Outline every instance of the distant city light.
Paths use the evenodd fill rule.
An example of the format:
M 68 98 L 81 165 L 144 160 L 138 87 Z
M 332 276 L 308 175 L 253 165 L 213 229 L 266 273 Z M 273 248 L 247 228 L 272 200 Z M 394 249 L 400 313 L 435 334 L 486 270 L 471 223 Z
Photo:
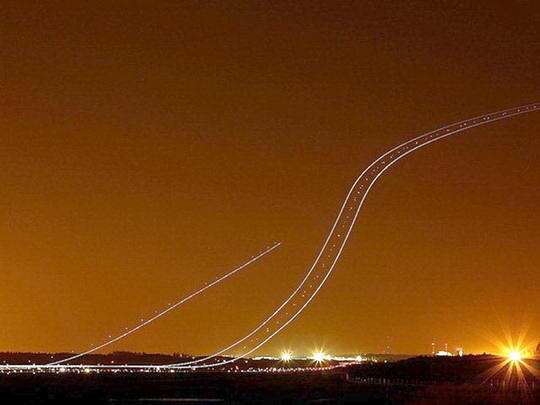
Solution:
M 445 350 L 441 350 L 436 353 L 436 356 L 450 356 L 454 355 L 452 353 Z

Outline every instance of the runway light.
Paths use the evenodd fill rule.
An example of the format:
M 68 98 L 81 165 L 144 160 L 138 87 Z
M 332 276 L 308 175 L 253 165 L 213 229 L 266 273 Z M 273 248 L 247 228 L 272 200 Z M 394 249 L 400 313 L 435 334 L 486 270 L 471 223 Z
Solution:
M 285 352 L 283 352 L 280 357 L 282 361 L 288 362 L 289 361 L 292 359 L 292 353 L 287 351 Z
M 313 354 L 313 360 L 314 360 L 318 363 L 320 363 L 324 361 L 327 357 L 327 356 L 324 352 L 320 351 L 318 351 Z

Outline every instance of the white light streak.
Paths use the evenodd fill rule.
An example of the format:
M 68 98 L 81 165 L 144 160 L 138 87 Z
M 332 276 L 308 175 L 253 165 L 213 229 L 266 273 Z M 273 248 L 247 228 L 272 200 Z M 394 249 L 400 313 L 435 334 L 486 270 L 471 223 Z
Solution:
M 172 364 L 168 367 L 199 369 L 218 366 L 230 363 L 247 356 L 262 346 L 299 316 L 320 290 L 332 272 L 347 242 L 363 204 L 371 188 L 381 175 L 395 163 L 415 150 L 447 137 L 478 126 L 526 113 L 540 110 L 540 104 L 537 103 L 479 116 L 455 123 L 423 134 L 403 143 L 383 154 L 369 165 L 357 178 L 351 187 L 328 235 L 318 255 L 302 281 L 289 297 L 266 319 L 247 335 L 214 354 L 192 362 Z M 299 292 L 321 261 L 321 257 L 333 257 L 331 266 L 320 266 L 326 269 L 321 275 L 316 275 L 311 285 L 317 285 L 316 289 L 310 288 L 310 294 L 305 297 L 305 289 L 302 293 L 305 300 L 304 304 L 293 303 L 293 309 L 286 312 L 291 315 L 286 320 L 273 322 L 272 324 L 280 325 L 277 329 L 271 332 L 266 332 L 268 336 L 261 338 L 259 342 L 248 350 L 237 356 L 226 361 L 207 364 L 194 365 L 214 358 L 237 346 L 254 335 L 283 311 L 282 310 L 290 301 L 297 297 Z M 363 196 L 357 205 L 354 217 L 350 220 L 344 237 L 342 230 L 336 231 L 344 220 L 344 212 L 353 210 L 359 194 Z M 331 240 L 336 242 L 327 248 Z M 337 254 L 330 253 L 337 248 Z M 359 184 L 363 179 L 365 184 Z M 371 174 L 375 177 L 370 179 Z
M 124 338 L 137 331 L 171 311 L 215 285 L 225 280 L 272 251 L 281 245 L 281 242 L 276 242 L 257 255 L 252 257 L 251 259 L 210 283 L 206 283 L 205 287 L 201 288 L 193 293 L 166 308 L 147 320 L 142 319 L 140 324 L 113 338 L 97 346 L 78 354 L 58 361 L 50 363 L 46 365 L 56 365 L 67 362 L 97 351 L 110 345 Z
M 168 368 L 175 369 L 191 369 L 208 368 L 222 366 L 234 362 L 251 354 L 262 346 L 299 316 L 317 294 L 328 279 L 341 255 L 367 196 L 372 187 L 382 174 L 398 161 L 414 151 L 437 141 L 472 128 L 514 116 L 540 110 L 540 104 L 536 103 L 479 116 L 465 120 L 428 132 L 403 143 L 383 154 L 366 168 L 356 179 L 349 191 L 326 239 L 315 260 L 298 286 L 278 308 L 252 331 L 242 338 L 213 354 L 194 361 L 159 366 L 160 369 Z M 248 338 L 253 345 L 247 350 L 247 344 L 242 345 L 242 354 L 229 358 L 209 363 L 205 363 L 245 342 Z M 126 336 L 129 332 L 89 351 L 62 361 L 64 362 L 100 349 Z M 134 331 L 179 305 L 182 301 L 133 330 Z M 156 368 L 156 366 L 114 366 L 118 368 Z M 54 362 L 44 367 L 56 367 L 61 362 Z M 273 319 L 284 314 L 286 317 L 273 321 Z M 261 255 L 265 254 L 278 246 L 276 245 Z M 259 338 L 256 333 L 262 330 L 263 332 Z M 216 282 L 200 290 L 200 292 L 216 283 Z M 291 302 L 292 306 L 286 306 Z M 354 213 L 351 219 L 353 209 Z

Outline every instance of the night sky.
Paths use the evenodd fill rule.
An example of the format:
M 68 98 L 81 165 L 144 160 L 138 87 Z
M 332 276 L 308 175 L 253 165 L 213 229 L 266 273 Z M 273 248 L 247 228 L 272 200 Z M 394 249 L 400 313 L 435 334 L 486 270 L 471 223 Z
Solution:
M 540 3 L 534 1 L 48 1 L 7 0 L 0 5 L 0 351 L 80 351 L 113 335 L 238 265 L 274 241 L 284 242 L 275 252 L 146 329 L 106 350 L 208 353 L 237 340 L 270 314 L 301 280 L 318 251 L 353 180 L 375 158 L 392 147 L 423 132 L 476 115 L 540 100 Z M 540 303 L 539 286 L 540 113 L 531 113 L 460 134 L 425 148 L 395 164 L 373 188 L 344 253 L 328 283 L 302 316 L 257 353 L 276 354 L 286 348 L 299 355 L 323 347 L 331 353 L 382 352 L 389 340 L 393 353 L 429 353 L 432 341 L 471 351 L 495 351 L 494 341 L 528 330 L 527 341 L 540 341 Z

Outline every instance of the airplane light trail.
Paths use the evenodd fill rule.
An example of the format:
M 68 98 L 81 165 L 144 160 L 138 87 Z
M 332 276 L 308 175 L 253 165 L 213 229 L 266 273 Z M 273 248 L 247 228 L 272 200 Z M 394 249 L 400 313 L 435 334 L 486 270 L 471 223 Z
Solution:
M 114 338 L 86 351 L 58 361 L 48 363 L 47 366 L 53 366 L 73 360 L 92 353 L 108 346 L 128 336 L 180 306 L 181 305 L 215 285 L 225 280 L 272 251 L 281 245 L 281 242 L 276 242 L 261 252 L 231 271 L 220 277 L 196 291 L 173 304 L 166 308 L 147 320 L 143 321 L 139 324 Z
M 474 117 L 422 134 L 391 149 L 372 162 L 355 180 L 348 193 L 326 239 L 315 260 L 300 283 L 285 301 L 268 317 L 253 330 L 242 338 L 213 354 L 194 361 L 154 366 L 142 366 L 128 365 L 115 368 L 125 368 L 194 369 L 216 367 L 231 363 L 247 356 L 261 347 L 298 317 L 314 298 L 328 279 L 341 255 L 371 188 L 384 172 L 401 159 L 411 153 L 434 142 L 476 127 L 515 116 L 540 110 L 540 102 Z M 29 367 L 42 368 L 57 368 L 61 362 L 66 362 L 103 348 L 137 330 L 173 309 L 175 307 L 227 277 L 228 274 L 140 325 L 110 341 L 93 349 L 60 361 L 41 366 L 21 366 L 25 369 Z M 239 346 L 242 354 L 216 362 L 204 363 L 230 350 Z M 237 271 L 280 245 L 276 244 L 251 260 L 233 271 Z M 9 366 L 15 369 L 19 366 Z M 0 369 L 7 368 L 0 365 Z
M 382 174 L 395 163 L 412 152 L 439 140 L 475 127 L 519 115 L 540 110 L 540 103 L 536 103 L 482 115 L 455 123 L 420 135 L 393 148 L 382 155 L 370 164 L 356 179 L 349 191 L 334 223 L 318 255 L 302 281 L 287 299 L 268 317 L 252 331 L 247 335 L 212 355 L 193 361 L 167 365 L 161 367 L 182 368 L 189 368 L 193 369 L 220 366 L 230 363 L 247 356 L 262 346 L 299 316 L 320 290 L 332 272 L 344 248 L 367 196 L 373 185 Z M 245 351 L 231 359 L 215 363 L 195 365 L 212 359 L 248 340 L 255 345 L 248 349 L 246 344 L 240 348 Z M 258 331 L 262 331 L 261 336 L 257 336 Z

